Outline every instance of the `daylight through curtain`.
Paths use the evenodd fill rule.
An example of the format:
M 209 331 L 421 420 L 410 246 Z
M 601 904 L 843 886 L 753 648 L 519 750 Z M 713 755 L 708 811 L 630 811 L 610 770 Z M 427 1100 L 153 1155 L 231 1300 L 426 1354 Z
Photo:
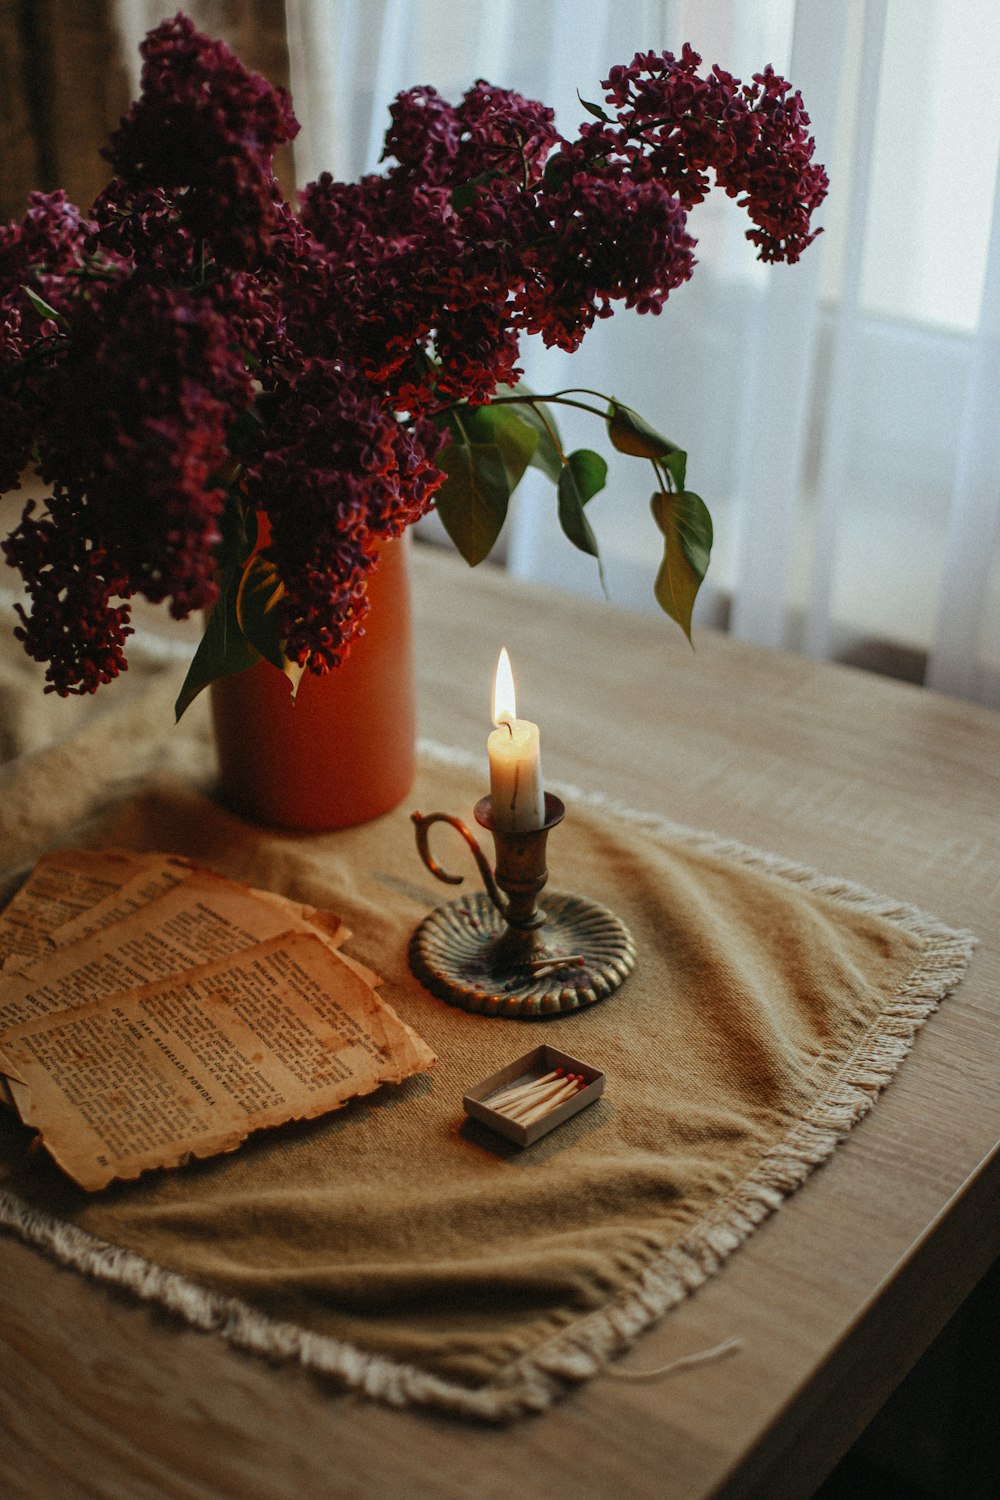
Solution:
M 727 626 L 744 639 L 887 668 L 950 692 L 1000 704 L 1000 576 L 996 540 L 1000 487 L 994 402 L 997 387 L 1000 236 L 994 232 L 987 260 L 988 211 L 1000 140 L 1000 106 L 969 93 L 961 178 L 973 181 L 950 220 L 941 221 L 940 174 L 951 141 L 956 53 L 974 48 L 980 75 L 1000 46 L 989 0 L 759 0 L 686 0 L 613 6 L 602 0 L 495 0 L 458 7 L 443 0 L 287 0 L 293 90 L 305 126 L 296 157 L 303 179 L 326 167 L 350 176 L 375 168 L 391 96 L 414 83 L 431 83 L 452 98 L 480 75 L 553 103 L 566 135 L 584 118 L 576 94 L 593 99 L 609 66 L 641 50 L 692 43 L 703 57 L 745 78 L 770 61 L 802 90 L 833 186 L 821 216 L 827 231 L 795 267 L 761 267 L 742 235 L 746 226 L 732 201 L 711 199 L 690 215 L 700 261 L 693 280 L 673 294 L 660 319 L 620 314 L 596 327 L 574 357 L 527 349 L 526 376 L 537 390 L 586 385 L 623 398 L 689 451 L 689 481 L 709 503 L 716 523 L 716 552 L 695 620 Z M 589 506 L 612 599 L 649 609 L 658 550 L 645 472 L 615 455 L 606 492 Z M 550 494 L 529 479 L 513 508 L 506 540 L 507 565 L 521 574 L 597 594 L 600 586 L 591 560 L 572 553 L 559 534 Z M 572 445 L 600 446 L 600 434 L 584 421 L 564 423 Z

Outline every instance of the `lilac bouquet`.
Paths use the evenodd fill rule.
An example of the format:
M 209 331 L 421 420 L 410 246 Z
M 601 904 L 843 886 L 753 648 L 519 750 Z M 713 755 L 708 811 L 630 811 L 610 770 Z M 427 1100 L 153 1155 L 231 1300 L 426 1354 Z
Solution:
M 302 191 L 297 214 L 281 196 L 271 167 L 274 150 L 298 131 L 289 99 L 179 14 L 146 37 L 141 92 L 103 153 L 115 174 L 85 215 L 60 193 L 32 193 L 24 219 L 0 230 L 0 492 L 15 488 L 30 464 L 50 492 L 41 512 L 30 502 L 2 549 L 28 591 L 16 632 L 30 656 L 46 664 L 47 692 L 90 693 L 123 670 L 132 596 L 167 603 L 173 617 L 211 611 L 177 707 L 180 713 L 205 683 L 266 657 L 296 681 L 338 666 L 364 625 L 367 581 L 382 546 L 433 507 L 471 565 L 487 556 L 503 524 L 510 495 L 529 464 L 555 481 L 560 524 L 572 544 L 598 555 L 584 506 L 604 484 L 606 462 L 594 451 L 564 452 L 551 409 L 582 404 L 598 414 L 614 447 L 651 462 L 663 552 L 656 597 L 686 631 L 712 546 L 708 509 L 686 486 L 686 455 L 619 400 L 573 390 L 538 396 L 521 385 L 518 361 L 522 334 L 569 351 L 618 303 L 655 315 L 696 264 L 686 216 L 715 182 L 746 209 L 761 260 L 794 262 L 815 236 L 809 219 L 827 190 L 799 95 L 768 67 L 746 86 L 717 67 L 703 76 L 696 53 L 642 55 L 612 71 L 575 140 L 558 135 L 549 108 L 480 80 L 453 106 L 427 86 L 402 93 L 391 106 L 382 173 L 344 184 L 325 174 Z

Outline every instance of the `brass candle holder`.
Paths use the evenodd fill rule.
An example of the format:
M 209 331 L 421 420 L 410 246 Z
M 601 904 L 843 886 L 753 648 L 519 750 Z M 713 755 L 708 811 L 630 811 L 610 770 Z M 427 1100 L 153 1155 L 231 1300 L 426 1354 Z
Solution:
M 459 819 L 447 813 L 412 814 L 420 856 L 433 875 L 447 884 L 460 884 L 464 877 L 446 872 L 429 852 L 429 830 L 436 822 L 448 823 L 460 833 L 474 855 L 485 888 L 436 908 L 415 930 L 409 949 L 410 966 L 418 979 L 437 997 L 469 1011 L 494 1016 L 536 1018 L 579 1010 L 605 998 L 618 988 L 634 967 L 635 947 L 629 931 L 608 908 L 577 896 L 551 891 L 542 908 L 537 901 L 547 882 L 546 846 L 549 833 L 564 818 L 565 806 L 557 796 L 545 793 L 545 824 L 537 830 L 514 832 L 496 827 L 491 797 L 482 797 L 473 810 L 477 823 L 493 835 L 496 863 L 493 871 L 473 832 Z

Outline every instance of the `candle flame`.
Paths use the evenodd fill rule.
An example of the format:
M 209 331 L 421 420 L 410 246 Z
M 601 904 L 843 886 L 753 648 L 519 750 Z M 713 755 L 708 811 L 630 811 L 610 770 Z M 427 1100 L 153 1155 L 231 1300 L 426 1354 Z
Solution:
M 496 669 L 493 699 L 493 722 L 498 727 L 505 723 L 511 725 L 516 718 L 516 702 L 510 661 L 506 648 L 501 648 Z

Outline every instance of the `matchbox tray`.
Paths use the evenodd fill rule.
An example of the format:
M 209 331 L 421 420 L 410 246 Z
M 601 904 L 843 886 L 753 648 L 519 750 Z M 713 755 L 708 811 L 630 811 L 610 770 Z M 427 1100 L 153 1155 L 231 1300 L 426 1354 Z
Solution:
M 599 1069 L 552 1046 L 543 1044 L 533 1049 L 476 1085 L 463 1096 L 463 1104 L 467 1114 L 493 1131 L 524 1147 L 529 1146 L 597 1100 L 604 1091 L 605 1076 Z M 582 1075 L 584 1083 L 580 1089 L 540 1118 L 528 1124 L 519 1123 L 490 1107 L 489 1099 L 504 1090 L 539 1079 L 559 1068 L 566 1074 Z

